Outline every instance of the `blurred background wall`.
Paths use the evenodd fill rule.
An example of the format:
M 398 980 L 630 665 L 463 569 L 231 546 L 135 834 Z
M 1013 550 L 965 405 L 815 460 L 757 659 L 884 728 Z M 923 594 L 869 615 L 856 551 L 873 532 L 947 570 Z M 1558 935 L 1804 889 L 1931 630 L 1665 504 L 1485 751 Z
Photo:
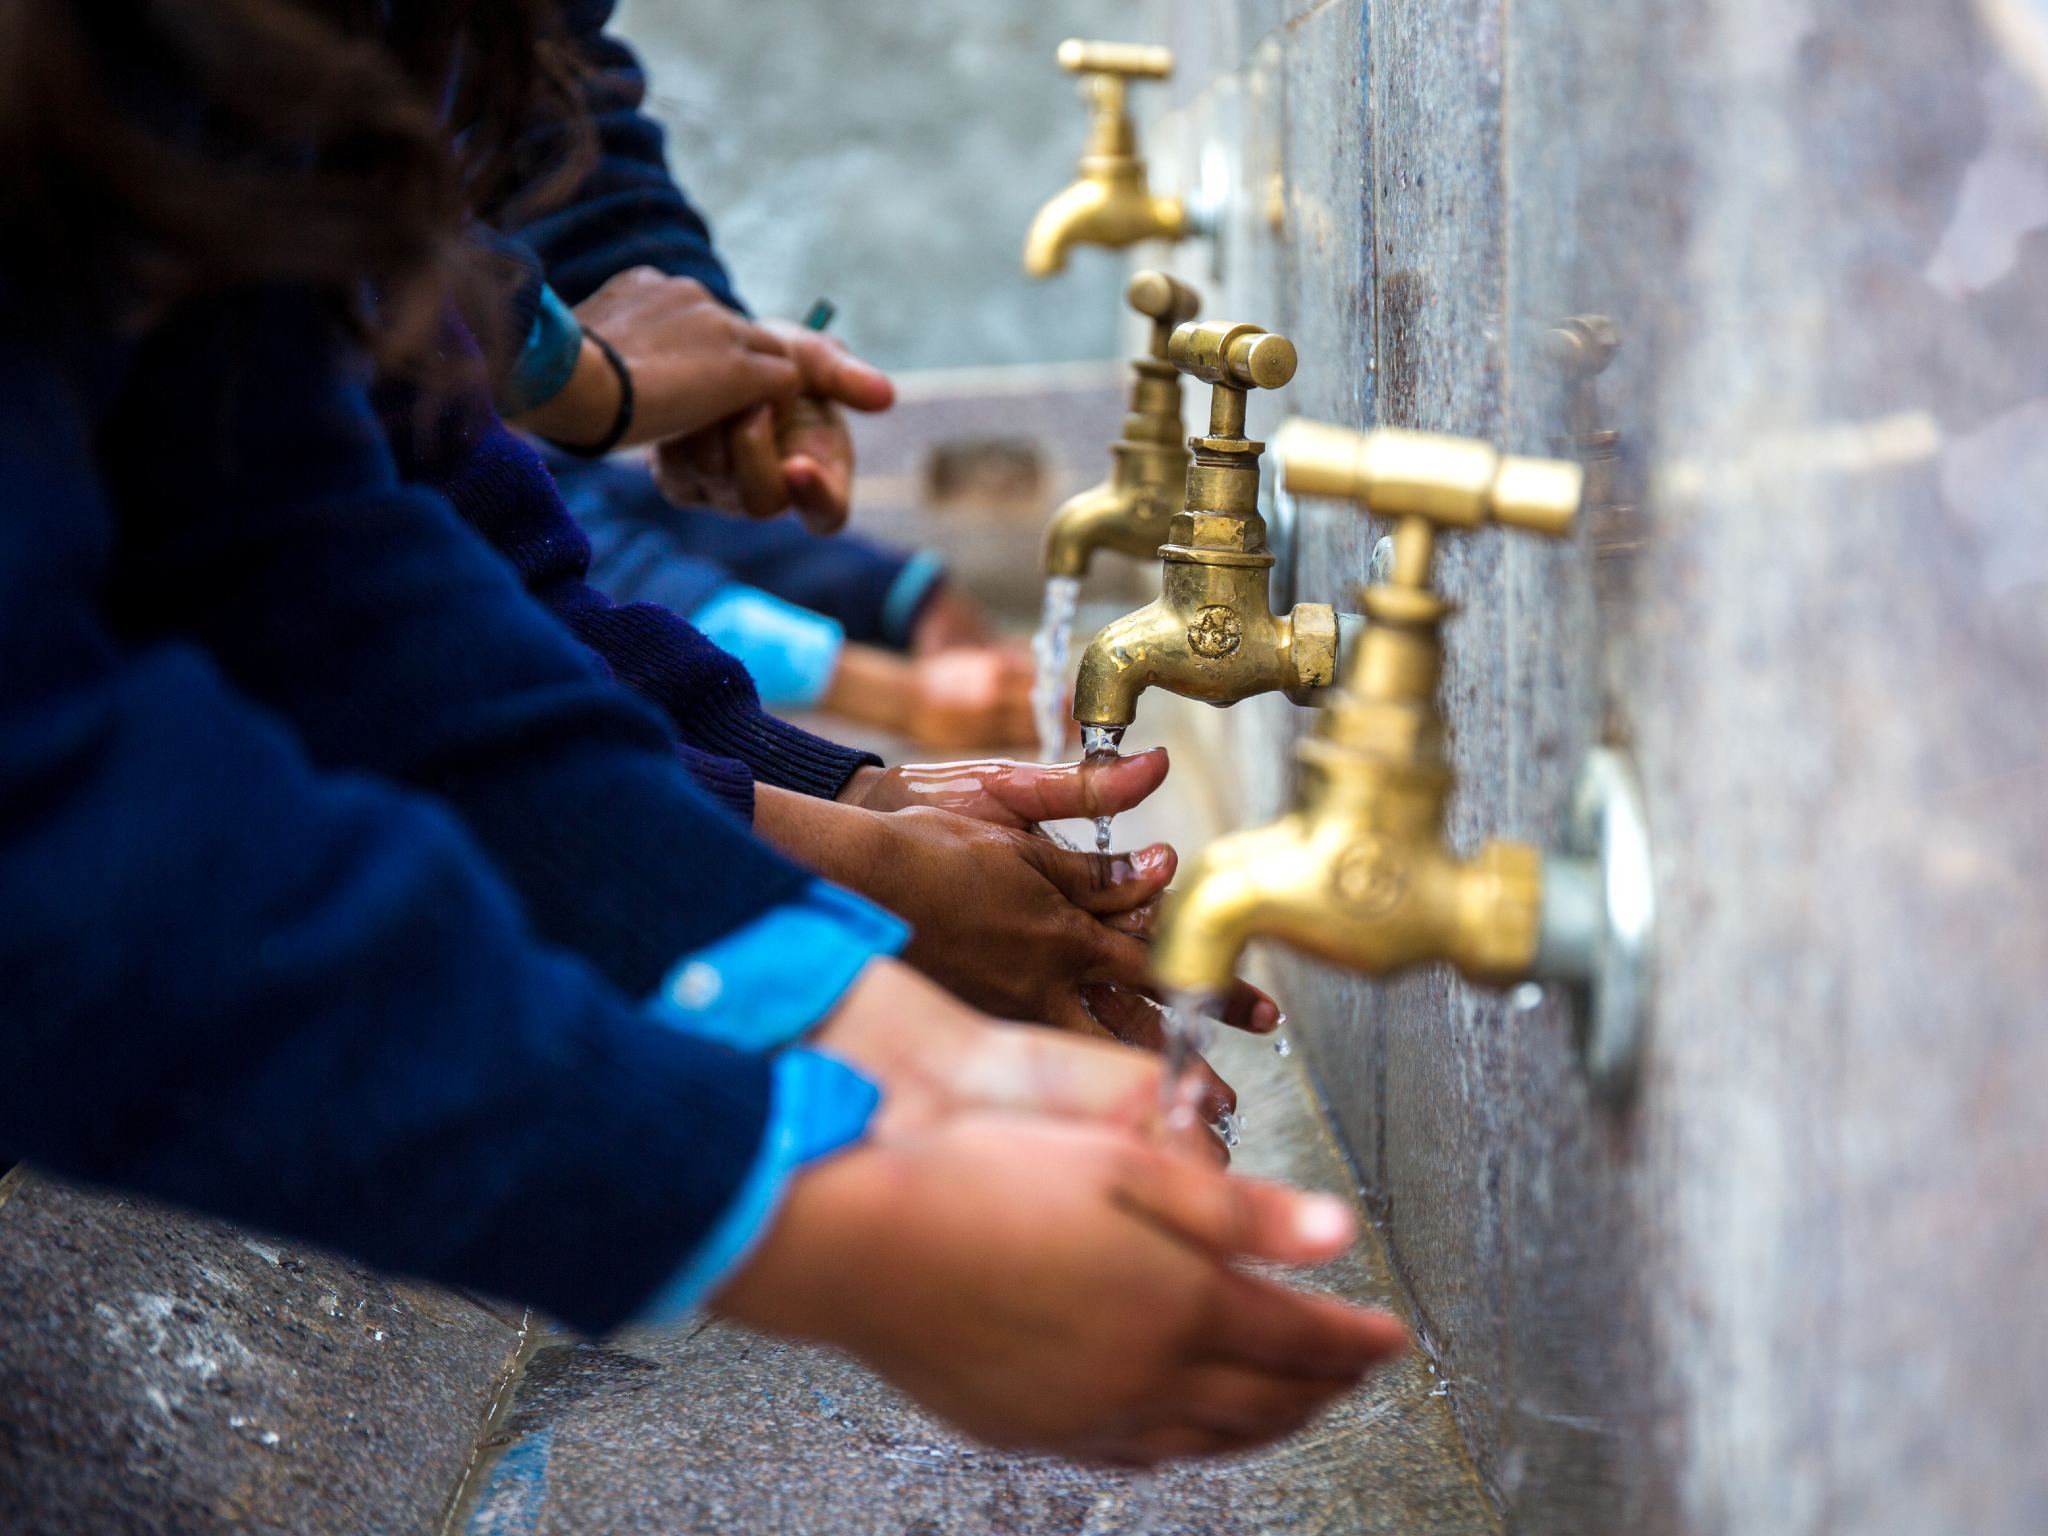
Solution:
M 1108 357 L 1114 352 L 1120 263 L 1090 252 L 1054 283 L 1029 284 L 1018 269 L 1023 234 L 1040 201 L 1070 177 L 1085 125 L 1072 82 L 1052 64 L 1060 39 L 1132 25 L 1142 9 L 1132 0 L 1043 0 L 1029 5 L 943 0 L 911 4 L 822 4 L 815 0 L 624 0 L 618 19 L 651 71 L 654 107 L 671 133 L 672 164 L 709 213 L 748 302 L 762 314 L 800 315 L 819 294 L 840 304 L 835 331 L 880 365 L 895 369 L 978 367 Z

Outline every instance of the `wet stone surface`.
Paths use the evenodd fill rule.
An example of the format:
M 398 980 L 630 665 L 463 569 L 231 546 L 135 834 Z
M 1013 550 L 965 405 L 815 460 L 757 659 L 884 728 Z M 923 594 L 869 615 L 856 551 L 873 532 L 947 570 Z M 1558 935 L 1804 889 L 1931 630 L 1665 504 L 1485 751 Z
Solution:
M 74 1191 L 28 1174 L 0 1187 L 0 1531 L 13 1536 L 165 1536 L 226 1531 L 314 1536 L 437 1532 L 519 1340 L 518 1322 L 458 1297 L 383 1280 L 326 1256 L 142 1204 Z
M 628 1335 L 600 1345 L 564 1338 L 540 1348 L 523 1374 L 465 1529 L 467 1536 L 619 1536 L 634 1532 L 715 1536 L 1113 1536 L 1291 1536 L 1491 1532 L 1495 1528 L 1456 1440 L 1445 1390 L 1418 1356 L 1381 1375 L 1305 1434 L 1268 1453 L 1166 1471 L 1152 1479 L 991 1452 L 951 1434 L 856 1364 L 826 1350 L 787 1344 L 709 1322 L 689 1331 Z M 1348 1189 L 1351 1180 L 1305 1096 L 1294 1064 L 1280 1060 L 1266 1042 L 1243 1040 L 1217 1061 L 1240 1090 L 1251 1131 L 1236 1158 L 1239 1169 L 1332 1189 Z M 1394 1287 L 1371 1237 L 1354 1255 L 1315 1274 L 1313 1283 L 1365 1301 L 1392 1302 Z

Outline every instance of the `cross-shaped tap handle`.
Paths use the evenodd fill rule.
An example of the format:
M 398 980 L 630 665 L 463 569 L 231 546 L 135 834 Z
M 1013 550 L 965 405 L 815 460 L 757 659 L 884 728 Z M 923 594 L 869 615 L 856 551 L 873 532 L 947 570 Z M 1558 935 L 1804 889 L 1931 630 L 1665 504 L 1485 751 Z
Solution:
M 1068 38 L 1058 47 L 1057 56 L 1060 66 L 1071 73 L 1109 75 L 1124 78 L 1165 79 L 1171 75 L 1174 64 L 1173 53 L 1166 47 Z
M 1575 461 L 1503 455 L 1485 441 L 1388 427 L 1363 431 L 1291 418 L 1273 439 L 1283 486 L 1294 495 L 1346 499 L 1395 523 L 1392 586 L 1427 588 L 1436 528 L 1470 529 L 1491 522 L 1552 538 L 1569 536 L 1584 496 L 1584 471 Z
M 1126 297 L 1131 308 L 1152 321 L 1151 353 L 1159 360 L 1168 360 L 1170 340 L 1174 329 L 1195 317 L 1200 308 L 1201 296 L 1194 288 L 1160 271 L 1144 270 L 1134 274 L 1127 286 Z

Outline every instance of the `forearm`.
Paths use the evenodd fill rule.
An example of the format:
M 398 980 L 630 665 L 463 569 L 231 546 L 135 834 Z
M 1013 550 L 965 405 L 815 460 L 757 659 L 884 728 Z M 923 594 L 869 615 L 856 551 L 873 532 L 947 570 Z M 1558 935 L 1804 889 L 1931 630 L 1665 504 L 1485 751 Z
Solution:
M 861 808 L 852 795 L 835 801 L 764 786 L 757 788 L 755 828 L 758 835 L 789 858 L 820 875 L 857 891 L 873 885 L 872 874 L 878 860 L 886 858 L 889 847 L 886 822 L 879 814 Z M 862 771 L 879 775 L 879 768 Z
M 908 735 L 915 705 L 915 682 L 911 667 L 899 658 L 869 646 L 848 645 L 844 647 L 822 703 L 827 710 L 899 735 Z

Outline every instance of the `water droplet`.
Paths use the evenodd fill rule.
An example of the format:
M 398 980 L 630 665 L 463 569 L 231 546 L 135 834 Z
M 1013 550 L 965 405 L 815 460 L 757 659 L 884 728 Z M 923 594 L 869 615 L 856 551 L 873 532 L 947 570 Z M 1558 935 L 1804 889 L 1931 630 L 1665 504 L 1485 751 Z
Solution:
M 1277 1038 L 1274 1044 L 1274 1050 L 1277 1055 L 1284 1057 L 1291 1055 L 1291 1045 L 1285 1037 Z
M 1511 1007 L 1518 1012 L 1532 1011 L 1541 1006 L 1545 995 L 1544 988 L 1537 982 L 1525 982 L 1514 989 L 1510 999 Z

